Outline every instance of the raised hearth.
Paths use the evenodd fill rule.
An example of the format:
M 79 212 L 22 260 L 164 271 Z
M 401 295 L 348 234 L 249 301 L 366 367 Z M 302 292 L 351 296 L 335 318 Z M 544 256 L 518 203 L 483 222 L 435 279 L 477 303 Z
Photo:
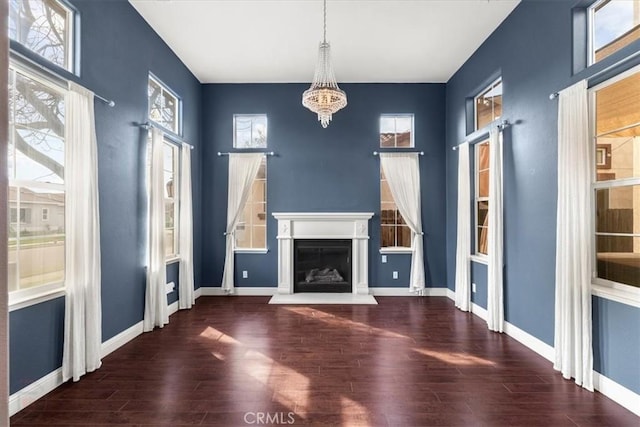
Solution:
M 326 239 L 351 241 L 350 256 L 350 282 L 345 290 L 352 293 L 365 295 L 369 294 L 368 271 L 368 246 L 369 242 L 368 223 L 374 213 L 272 213 L 278 221 L 278 294 L 291 294 L 295 292 L 295 250 L 297 241 L 317 241 Z M 315 275 L 327 280 L 337 280 L 336 274 L 331 271 L 317 271 Z M 325 266 L 321 266 L 318 270 L 324 270 Z M 349 274 L 341 274 L 337 271 L 343 277 Z

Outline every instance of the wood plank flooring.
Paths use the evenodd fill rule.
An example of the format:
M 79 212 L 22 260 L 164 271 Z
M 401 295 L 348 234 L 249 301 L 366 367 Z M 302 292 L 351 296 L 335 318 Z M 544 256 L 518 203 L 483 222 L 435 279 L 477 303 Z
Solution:
M 12 426 L 182 425 L 233 426 L 270 425 L 350 426 L 616 426 L 640 426 L 640 418 L 600 394 L 587 392 L 554 372 L 550 363 L 508 336 L 489 332 L 484 322 L 473 315 L 456 310 L 448 298 L 379 297 L 377 306 L 295 306 L 267 305 L 269 297 L 200 297 L 192 310 L 175 313 L 166 327 L 140 336 L 104 359 L 102 368 L 77 382 L 65 384 L 11 418 Z

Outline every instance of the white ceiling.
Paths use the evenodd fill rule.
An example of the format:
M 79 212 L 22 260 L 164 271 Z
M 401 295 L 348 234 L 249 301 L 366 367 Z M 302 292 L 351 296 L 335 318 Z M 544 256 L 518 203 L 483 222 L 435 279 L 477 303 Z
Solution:
M 128 0 L 202 83 L 310 82 L 313 76 L 319 43 L 322 38 L 322 0 Z M 331 43 L 334 71 L 339 82 L 446 82 L 518 4 L 520 0 L 329 0 L 327 6 L 327 40 Z

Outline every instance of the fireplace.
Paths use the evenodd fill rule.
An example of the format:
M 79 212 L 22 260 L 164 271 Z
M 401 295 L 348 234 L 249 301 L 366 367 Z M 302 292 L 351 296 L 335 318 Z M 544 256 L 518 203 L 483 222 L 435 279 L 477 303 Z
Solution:
M 344 239 L 295 239 L 294 244 L 294 292 L 345 292 L 350 293 L 352 289 L 351 280 L 351 251 L 352 241 Z
M 305 212 L 301 213 L 272 213 L 278 223 L 278 294 L 291 294 L 295 292 L 308 292 L 316 290 L 320 292 L 350 292 L 363 295 L 369 294 L 368 271 L 368 250 L 369 240 L 368 223 L 372 216 L 372 212 L 343 212 L 319 213 Z M 326 290 L 321 290 L 316 280 L 317 287 L 312 287 L 311 281 L 317 277 L 323 282 L 334 281 L 330 283 L 322 283 Z M 310 267 L 306 264 L 316 255 L 320 259 L 319 264 Z M 316 269 L 309 278 L 310 282 L 307 282 L 307 273 L 302 273 L 298 270 L 310 271 Z M 302 268 L 294 266 L 301 257 L 304 264 Z M 338 264 L 339 259 L 348 260 L 348 265 Z M 327 262 L 332 258 L 337 258 L 335 265 L 329 265 L 335 262 Z M 326 247 L 319 252 L 317 246 Z M 297 253 L 302 244 L 302 253 Z M 300 289 L 298 282 L 303 282 Z

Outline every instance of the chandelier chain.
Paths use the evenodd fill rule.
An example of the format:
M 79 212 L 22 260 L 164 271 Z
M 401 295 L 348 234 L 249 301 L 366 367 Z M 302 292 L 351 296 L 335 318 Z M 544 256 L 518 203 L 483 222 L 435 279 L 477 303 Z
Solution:
M 323 42 L 326 43 L 326 1 L 328 0 L 324 0 L 323 7 Z

